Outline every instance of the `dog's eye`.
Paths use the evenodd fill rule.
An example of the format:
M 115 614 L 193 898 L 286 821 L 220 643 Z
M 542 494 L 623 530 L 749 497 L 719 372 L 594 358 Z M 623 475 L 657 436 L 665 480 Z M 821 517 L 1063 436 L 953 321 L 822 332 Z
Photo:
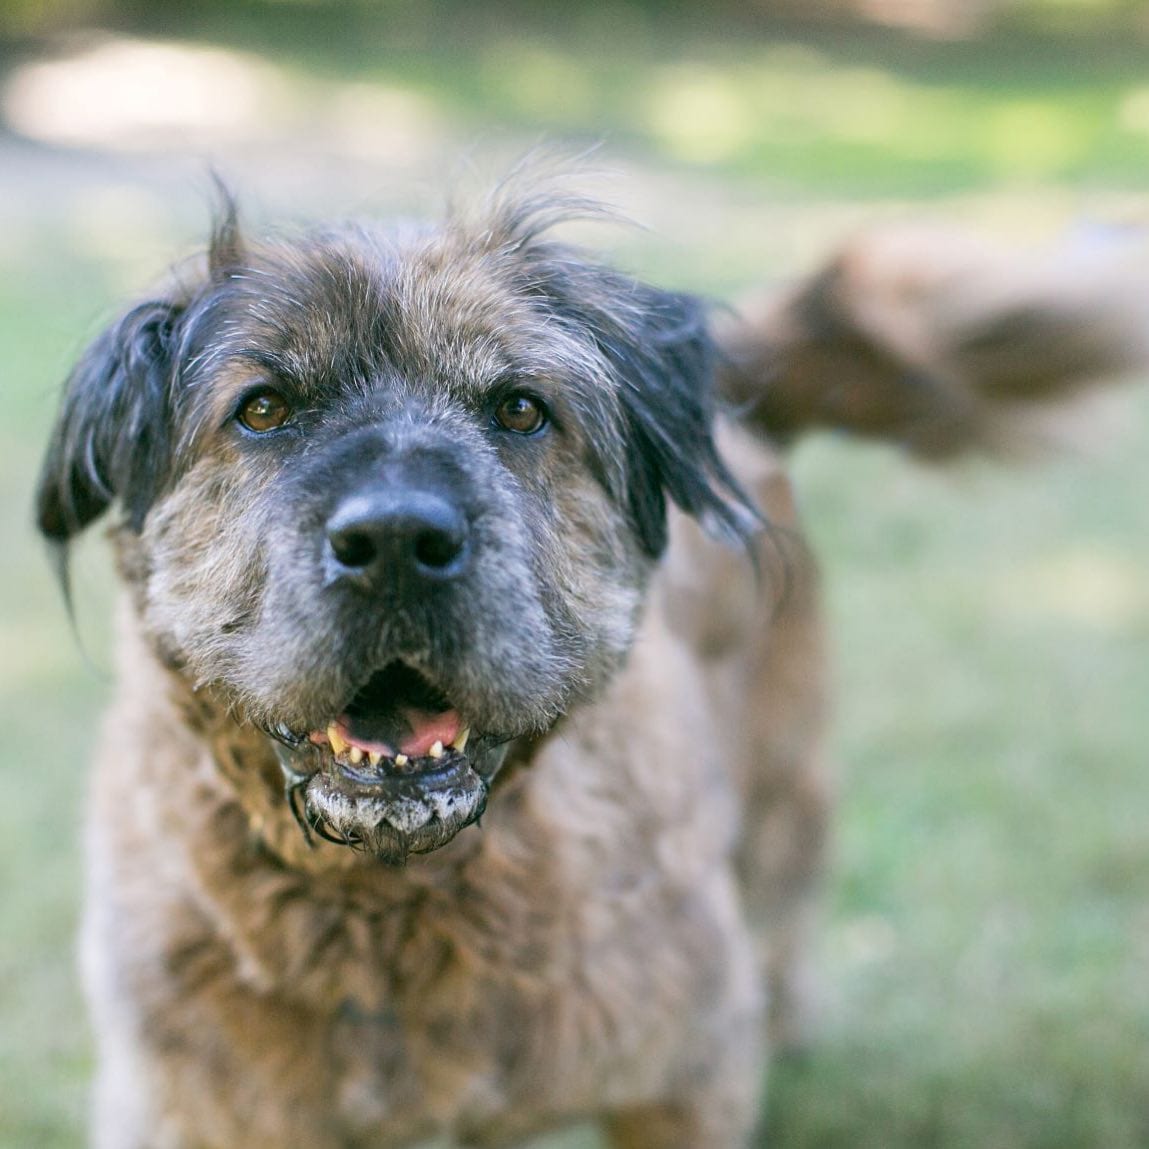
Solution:
M 237 413 L 237 419 L 247 429 L 256 433 L 264 433 L 281 427 L 291 415 L 291 409 L 287 401 L 275 390 L 262 390 L 248 397 L 242 404 Z
M 546 424 L 548 420 L 546 409 L 540 401 L 526 394 L 518 393 L 508 397 L 501 402 L 495 412 L 494 419 L 498 426 L 506 430 L 523 435 L 533 434 L 541 430 Z

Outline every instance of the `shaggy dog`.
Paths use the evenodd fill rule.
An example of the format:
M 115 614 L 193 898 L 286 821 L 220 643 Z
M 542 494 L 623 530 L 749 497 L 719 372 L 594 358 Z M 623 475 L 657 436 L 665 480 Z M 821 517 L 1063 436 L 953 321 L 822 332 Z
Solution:
M 90 805 L 84 968 L 100 1046 L 93 1138 L 98 1149 L 334 1149 L 407 1146 L 438 1135 L 476 1146 L 510 1145 L 561 1122 L 597 1117 L 618 1149 L 735 1149 L 749 1142 L 763 1078 L 768 987 L 774 1035 L 793 1041 L 803 1013 L 802 947 L 821 858 L 828 799 L 818 760 L 823 680 L 813 579 L 777 456 L 767 442 L 818 421 L 864 429 L 875 402 L 887 418 L 879 433 L 954 449 L 985 444 L 1001 389 L 991 372 L 924 364 L 880 328 L 855 322 L 857 251 L 741 328 L 726 320 L 719 353 L 700 302 L 644 285 L 552 240 L 549 229 L 583 207 L 518 186 L 498 191 L 479 214 L 434 229 L 345 226 L 254 244 L 224 209 L 202 271 L 132 309 L 92 346 L 72 376 L 42 474 L 38 524 L 59 547 L 116 504 L 115 548 L 124 585 L 119 695 L 107 722 Z M 1072 366 L 1003 395 L 1011 404 L 1045 400 L 1128 352 L 1122 339 L 1105 338 Z M 1095 328 L 1087 306 L 1056 328 L 1078 347 Z M 716 414 L 716 384 L 744 409 L 749 431 Z M 1017 311 L 998 306 L 999 346 L 1016 346 Z M 922 355 L 948 346 L 933 324 Z M 850 363 L 867 365 L 852 397 Z

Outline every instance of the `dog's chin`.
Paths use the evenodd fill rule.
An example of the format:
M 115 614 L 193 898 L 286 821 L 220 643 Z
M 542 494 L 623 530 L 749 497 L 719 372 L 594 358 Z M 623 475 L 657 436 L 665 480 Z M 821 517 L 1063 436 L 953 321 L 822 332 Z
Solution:
M 446 845 L 464 828 L 479 820 L 484 811 L 490 786 L 506 754 L 507 744 L 477 737 L 467 753 L 451 748 L 398 763 L 393 760 L 348 762 L 345 754 L 336 755 L 330 746 L 308 742 L 293 746 L 280 743 L 278 752 L 287 783 L 288 801 L 304 832 L 359 850 L 392 864 L 403 864 L 410 855 L 428 853 Z
M 264 728 L 276 740 L 290 807 L 304 834 L 358 849 L 393 863 L 442 847 L 483 814 L 490 785 L 505 756 L 508 739 L 476 725 L 468 715 L 475 713 L 469 705 L 462 709 L 422 670 L 395 658 L 372 672 L 336 713 L 317 728 L 294 730 L 285 725 Z

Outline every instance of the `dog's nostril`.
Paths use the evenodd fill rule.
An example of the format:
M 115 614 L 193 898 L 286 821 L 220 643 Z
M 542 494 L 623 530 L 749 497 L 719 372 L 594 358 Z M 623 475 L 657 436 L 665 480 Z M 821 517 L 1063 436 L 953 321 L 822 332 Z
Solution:
M 419 533 L 414 544 L 414 557 L 419 564 L 431 568 L 443 568 L 449 566 L 459 555 L 463 548 L 464 537 L 461 532 L 439 529 L 428 529 Z
M 462 512 L 454 503 L 439 495 L 423 491 L 383 490 L 354 496 L 338 507 L 327 524 L 326 531 L 331 553 L 345 571 L 383 576 L 410 573 L 432 578 L 453 577 L 461 571 L 468 541 L 467 522 Z
M 377 549 L 370 535 L 361 530 L 344 528 L 329 530 L 328 535 L 333 553 L 342 565 L 352 568 L 361 568 L 370 565 L 377 556 Z

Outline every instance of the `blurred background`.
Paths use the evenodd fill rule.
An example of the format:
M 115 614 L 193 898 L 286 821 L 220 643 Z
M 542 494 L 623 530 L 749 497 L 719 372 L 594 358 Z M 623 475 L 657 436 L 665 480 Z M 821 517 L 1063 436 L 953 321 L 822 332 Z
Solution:
M 213 167 L 237 189 L 250 225 L 352 214 L 435 214 L 456 182 L 477 186 L 539 141 L 594 152 L 592 188 L 645 226 L 592 237 L 617 261 L 653 280 L 723 298 L 807 271 L 853 230 L 891 217 L 957 220 L 1022 249 L 1055 242 L 1114 244 L 1149 227 L 1149 4 L 1136 0 L 781 0 L 495 4 L 373 0 L 1 0 L 0 10 L 0 566 L 0 779 L 0 1147 L 80 1145 L 92 1056 L 73 961 L 82 862 L 78 845 L 88 751 L 109 686 L 107 561 L 98 537 L 79 548 L 75 635 L 30 526 L 30 489 L 61 381 L 88 337 L 205 237 Z M 819 953 L 824 985 L 819 1029 L 807 1056 L 778 1066 L 768 1088 L 774 1147 L 1130 1147 L 1149 1145 L 1149 401 L 1136 392 L 1116 433 L 1097 451 L 1008 472 L 984 464 L 926 473 L 885 449 L 826 438 L 805 443 L 792 458 L 800 501 L 825 568 L 839 686 L 832 744 L 842 801 Z M 545 1145 L 590 1149 L 595 1136 L 579 1130 Z

